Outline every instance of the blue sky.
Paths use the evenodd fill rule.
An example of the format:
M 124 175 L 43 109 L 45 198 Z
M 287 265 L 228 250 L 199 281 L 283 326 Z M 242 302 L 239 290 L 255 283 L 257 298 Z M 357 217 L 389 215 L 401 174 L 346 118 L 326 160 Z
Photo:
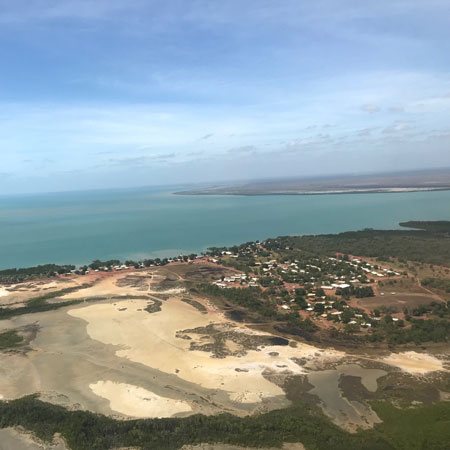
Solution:
M 255 178 L 373 172 L 450 166 L 450 3 L 446 0 L 380 0 L 376 2 L 321 0 L 236 1 L 196 0 L 145 1 L 141 0 L 0 0 L 0 193 L 31 192 L 238 180 Z

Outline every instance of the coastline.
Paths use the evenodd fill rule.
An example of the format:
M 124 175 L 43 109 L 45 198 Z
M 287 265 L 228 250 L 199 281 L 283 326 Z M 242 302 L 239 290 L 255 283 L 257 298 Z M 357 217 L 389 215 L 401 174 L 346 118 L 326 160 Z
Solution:
M 434 191 L 382 193 L 371 195 L 360 192 L 356 195 L 327 194 L 321 195 L 231 195 L 219 197 L 211 195 L 175 195 L 167 193 L 163 196 L 151 192 L 120 195 L 111 192 L 100 196 L 82 193 L 68 200 L 64 195 L 31 199 L 26 198 L 0 205 L 0 230 L 5 238 L 0 244 L 0 269 L 27 267 L 49 263 L 82 265 L 95 259 L 141 260 L 148 258 L 163 258 L 181 254 L 202 253 L 210 246 L 227 246 L 256 239 L 261 240 L 274 236 L 291 235 L 329 234 L 373 228 L 382 230 L 398 229 L 398 223 L 407 220 L 449 220 L 450 190 Z
M 450 191 L 450 186 L 445 187 L 416 187 L 400 188 L 396 187 L 378 188 L 345 189 L 316 190 L 306 191 L 275 191 L 259 192 L 233 191 L 229 192 L 225 190 L 223 192 L 219 191 L 184 191 L 174 192 L 173 195 L 204 196 L 260 196 L 293 195 L 302 195 L 306 196 L 311 195 L 330 195 L 353 194 L 389 193 L 427 192 L 438 191 Z

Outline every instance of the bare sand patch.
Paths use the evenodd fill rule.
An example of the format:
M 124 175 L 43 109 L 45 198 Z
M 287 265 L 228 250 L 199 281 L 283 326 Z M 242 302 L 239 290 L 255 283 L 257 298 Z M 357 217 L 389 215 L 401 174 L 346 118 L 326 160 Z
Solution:
M 110 381 L 100 381 L 88 385 L 95 394 L 110 401 L 110 407 L 112 410 L 131 417 L 141 418 L 150 417 L 162 418 L 171 417 L 176 414 L 190 412 L 193 410 L 188 403 L 178 400 L 162 397 L 141 387 L 136 386 L 124 383 L 118 383 Z
M 257 403 L 262 401 L 264 396 L 260 393 L 254 392 L 246 392 L 242 393 L 233 393 L 229 394 L 230 400 L 241 403 Z
M 103 277 L 95 281 L 92 286 L 69 293 L 60 298 L 67 299 L 97 297 L 114 297 L 141 296 L 147 294 L 162 294 L 160 293 L 175 295 L 184 292 L 184 288 L 172 288 L 164 290 L 158 289 L 153 289 L 154 279 L 156 275 L 149 276 L 148 274 L 140 272 L 129 272 L 125 273 L 113 273 L 107 274 Z M 130 277 L 134 282 L 127 281 Z
M 190 340 L 177 338 L 177 331 L 189 328 L 204 327 L 219 320 L 230 323 L 216 314 L 203 314 L 178 299 L 171 299 L 163 303 L 161 311 L 150 314 L 144 311 L 147 301 L 137 299 L 120 301 L 120 310 L 110 302 L 70 310 L 69 314 L 84 320 L 88 323 L 87 330 L 90 337 L 101 342 L 120 346 L 116 355 L 167 373 L 174 374 L 178 377 L 208 389 L 227 391 L 233 401 L 246 403 L 259 402 L 271 397 L 284 396 L 284 391 L 277 385 L 267 379 L 267 375 L 274 373 L 304 373 L 304 369 L 294 362 L 291 358 L 336 359 L 342 356 L 339 352 L 319 350 L 309 345 L 301 344 L 294 348 L 287 346 L 266 346 L 258 350 L 249 350 L 244 356 L 227 356 L 223 358 L 212 358 L 210 352 L 190 349 Z M 254 331 L 248 330 L 248 333 L 259 334 Z M 273 357 L 275 350 L 278 355 Z
M 395 366 L 411 374 L 425 374 L 431 372 L 445 370 L 443 366 L 443 362 L 435 357 L 428 354 L 411 351 L 407 351 L 409 352 L 393 353 L 382 360 L 389 365 Z
M 30 359 L 23 355 L 15 353 L 12 354 L 0 353 L 0 389 L 1 393 L 0 398 L 11 399 L 31 394 L 39 389 L 40 385 L 39 376 Z
M 4 286 L 0 286 L 0 297 L 8 296 L 10 293 Z
M 89 297 L 104 296 L 118 296 L 135 295 L 142 294 L 142 292 L 129 286 L 118 286 L 116 283 L 118 276 L 108 276 L 104 278 L 97 281 L 94 285 L 87 288 L 72 292 L 61 297 L 61 298 L 66 299 Z

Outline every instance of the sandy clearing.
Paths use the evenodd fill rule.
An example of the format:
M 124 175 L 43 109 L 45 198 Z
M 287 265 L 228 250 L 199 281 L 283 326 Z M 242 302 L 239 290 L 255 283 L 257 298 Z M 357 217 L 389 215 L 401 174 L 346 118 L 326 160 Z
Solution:
M 335 351 L 324 351 L 302 343 L 296 348 L 285 346 L 267 346 L 259 351 L 251 350 L 244 356 L 228 356 L 224 358 L 213 358 L 209 352 L 189 350 L 190 340 L 176 338 L 176 331 L 206 326 L 219 320 L 230 323 L 224 319 L 211 314 L 202 314 L 194 308 L 178 299 L 172 299 L 163 303 L 161 312 L 150 314 L 143 310 L 148 302 L 144 300 L 125 300 L 115 306 L 111 303 L 103 303 L 70 310 L 68 314 L 87 321 L 87 331 L 90 337 L 101 342 L 120 346 L 116 355 L 170 374 L 176 373 L 178 377 L 206 388 L 228 391 L 233 401 L 246 403 L 259 402 L 269 397 L 284 396 L 284 390 L 264 377 L 264 373 L 305 373 L 304 369 L 294 362 L 291 358 L 337 359 L 344 355 Z M 276 351 L 279 355 L 274 357 L 269 354 Z M 249 330 L 251 334 L 257 333 Z
M 13 354 L 0 353 L 0 381 L 1 397 L 9 400 L 36 392 L 40 387 L 39 376 L 30 359 L 22 355 L 11 353 Z
M 140 418 L 150 417 L 161 418 L 171 417 L 176 414 L 190 412 L 193 410 L 188 403 L 178 400 L 162 397 L 141 387 L 128 384 L 109 381 L 100 381 L 88 385 L 95 394 L 106 399 L 110 402 L 110 407 L 112 410 L 131 417 Z
M 8 296 L 10 293 L 4 286 L 0 286 L 0 297 Z
M 116 351 L 121 348 L 91 339 L 87 332 L 86 321 L 68 315 L 66 310 L 79 307 L 63 308 L 49 312 L 18 316 L 8 321 L 4 321 L 8 328 L 18 328 L 32 324 L 39 323 L 40 328 L 34 340 L 30 342 L 30 351 L 26 353 L 0 353 L 0 393 L 8 400 L 39 392 L 40 399 L 72 409 L 83 409 L 107 415 L 119 416 L 117 412 L 111 410 L 109 401 L 96 395 L 88 385 L 103 380 L 107 380 L 139 386 L 162 397 L 185 401 L 192 407 L 192 414 L 201 413 L 209 415 L 227 412 L 242 416 L 261 410 L 281 408 L 290 404 L 285 397 L 276 397 L 269 403 L 257 404 L 237 403 L 230 400 L 227 392 L 218 388 L 206 389 L 196 383 L 191 383 L 179 377 L 175 372 L 167 373 L 116 355 Z M 119 309 L 122 301 L 116 301 Z
M 390 365 L 395 366 L 411 374 L 425 374 L 431 372 L 445 370 L 443 366 L 443 362 L 435 357 L 428 354 L 413 352 L 415 351 L 407 351 L 409 352 L 393 353 L 382 360 L 382 361 Z
M 119 277 L 117 276 L 108 276 L 95 283 L 93 286 L 70 293 L 63 296 L 60 298 L 67 299 L 88 297 L 103 296 L 115 296 L 138 295 L 142 295 L 144 292 L 141 290 L 127 286 L 122 287 L 117 285 L 116 282 Z
M 78 290 L 60 297 L 66 299 L 96 297 L 114 297 L 141 296 L 147 294 L 167 294 L 174 295 L 183 293 L 186 289 L 182 288 L 172 288 L 165 290 L 156 290 L 151 287 L 154 281 L 155 275 L 153 275 L 153 280 L 140 272 L 130 272 L 126 273 L 112 273 L 96 281 L 95 284 L 87 288 Z M 117 282 L 128 276 L 136 276 L 140 277 L 146 282 L 146 286 L 136 286 L 126 285 L 120 286 Z

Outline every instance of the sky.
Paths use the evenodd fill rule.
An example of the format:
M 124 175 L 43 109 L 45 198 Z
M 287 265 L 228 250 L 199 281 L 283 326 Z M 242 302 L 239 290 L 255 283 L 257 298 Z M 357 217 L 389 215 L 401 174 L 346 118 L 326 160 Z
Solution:
M 379 0 L 370 3 L 359 0 L 225 0 L 0 0 L 0 194 L 196 183 L 220 183 L 251 179 L 363 173 L 430 168 L 450 167 L 450 2 L 446 0 Z

